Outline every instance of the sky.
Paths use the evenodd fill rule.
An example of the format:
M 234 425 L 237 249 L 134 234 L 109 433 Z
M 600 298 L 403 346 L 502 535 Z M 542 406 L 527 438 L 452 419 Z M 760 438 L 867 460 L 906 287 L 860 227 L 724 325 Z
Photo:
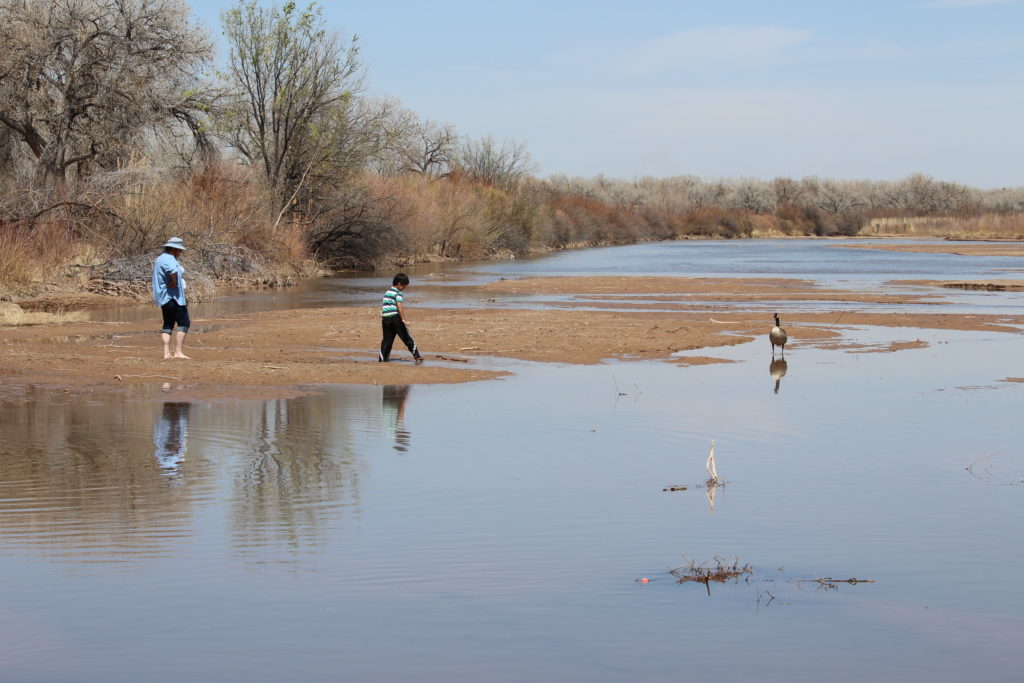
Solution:
M 361 2 L 320 1 L 325 24 L 346 39 L 358 34 L 367 94 L 392 96 L 424 119 L 452 125 L 459 134 L 525 144 L 540 177 L 558 174 L 626 179 L 691 175 L 707 178 L 772 177 L 895 180 L 916 172 L 981 188 L 1024 187 L 1024 0 L 518 0 L 511 2 L 456 0 Z M 189 0 L 195 17 L 207 26 L 224 58 L 219 15 L 233 0 Z

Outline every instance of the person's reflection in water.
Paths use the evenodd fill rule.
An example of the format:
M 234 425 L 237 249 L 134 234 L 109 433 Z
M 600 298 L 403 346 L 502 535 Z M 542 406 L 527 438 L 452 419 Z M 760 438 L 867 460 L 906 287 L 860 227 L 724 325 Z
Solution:
M 156 447 L 154 454 L 163 475 L 173 477 L 179 473 L 185 456 L 188 421 L 191 404 L 187 402 L 164 402 L 161 414 L 154 426 L 154 443 Z
M 775 382 L 774 389 L 774 393 L 779 393 L 781 379 L 787 374 L 788 366 L 786 359 L 777 359 L 771 361 L 770 368 L 770 375 Z
M 408 451 L 411 435 L 404 427 L 404 414 L 410 388 L 410 385 L 385 385 L 382 391 L 382 406 L 385 423 L 394 436 L 395 443 L 394 448 L 401 452 Z

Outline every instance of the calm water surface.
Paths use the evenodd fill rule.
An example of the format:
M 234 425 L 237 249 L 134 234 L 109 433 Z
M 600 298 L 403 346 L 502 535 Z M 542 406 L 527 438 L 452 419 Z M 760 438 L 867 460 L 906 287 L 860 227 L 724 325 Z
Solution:
M 475 286 L 503 278 L 618 275 L 623 276 L 733 277 L 801 278 L 813 281 L 824 287 L 870 290 L 895 280 L 1011 278 L 1024 274 L 1024 261 L 1013 257 L 969 257 L 953 254 L 904 253 L 842 247 L 875 243 L 882 240 L 789 240 L 677 241 L 559 252 L 535 258 L 476 263 L 430 264 L 406 268 L 413 282 L 406 295 L 413 304 L 435 307 L 480 305 L 481 300 L 492 306 L 523 307 L 559 304 L 561 297 L 503 295 L 501 301 L 490 300 L 493 295 L 481 293 Z M 376 306 L 393 273 L 350 273 L 343 276 L 310 281 L 288 290 L 241 294 L 193 306 L 196 315 L 207 318 L 272 309 L 348 305 Z M 1024 293 L 971 292 L 888 285 L 885 291 L 934 295 L 940 299 L 929 304 L 927 310 L 936 313 L 936 303 L 952 303 L 961 311 L 966 305 L 976 312 L 1012 311 L 1024 306 Z M 150 306 L 97 312 L 104 320 L 144 320 L 154 317 Z M 788 302 L 789 309 L 837 308 L 835 302 Z M 888 310 L 892 307 L 875 306 L 875 310 Z M 892 244 L 901 240 L 883 240 Z M 775 305 L 765 302 L 766 309 Z
M 847 339 L 871 345 L 920 339 L 929 346 L 895 353 L 856 353 L 791 345 L 777 392 L 765 340 L 714 352 L 736 363 L 689 367 L 639 361 L 580 367 L 511 363 L 514 377 L 468 385 L 337 387 L 293 400 L 188 403 L 156 386 L 117 396 L 5 386 L 0 393 L 0 681 L 344 680 L 361 681 L 1020 680 L 1024 597 L 1020 585 L 1024 464 L 1018 424 L 1024 385 L 1001 380 L 1023 376 L 1020 335 L 864 327 Z M 944 275 L 931 255 L 897 255 L 918 271 L 871 270 L 853 249 L 850 264 L 791 260 L 783 273 L 768 271 L 760 243 L 730 243 L 753 248 L 686 274 L 793 274 L 874 282 L 905 277 L 963 277 L 1007 266 L 969 258 Z M 615 250 L 593 250 L 525 262 L 477 266 L 465 278 L 610 272 Z M 712 564 L 717 556 L 751 565 L 751 575 L 727 584 L 677 583 L 667 571 L 690 562 Z M 365 296 L 358 278 L 296 294 L 315 306 Z M 625 248 L 627 263 L 661 263 L 648 271 L 667 275 L 677 244 Z M 1012 294 L 989 293 L 945 299 L 949 309 L 1014 309 Z M 705 489 L 705 461 L 713 439 L 723 488 Z M 454 271 L 421 296 L 441 301 Z M 819 585 L 822 577 L 868 579 L 874 583 Z M 473 297 L 457 290 L 448 306 Z

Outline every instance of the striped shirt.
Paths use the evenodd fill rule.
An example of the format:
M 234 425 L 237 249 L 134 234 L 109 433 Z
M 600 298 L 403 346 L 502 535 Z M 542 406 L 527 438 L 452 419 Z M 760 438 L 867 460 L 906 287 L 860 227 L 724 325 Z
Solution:
M 382 308 L 381 314 L 383 318 L 398 315 L 398 305 L 402 303 L 403 299 L 402 291 L 393 286 L 383 295 Z

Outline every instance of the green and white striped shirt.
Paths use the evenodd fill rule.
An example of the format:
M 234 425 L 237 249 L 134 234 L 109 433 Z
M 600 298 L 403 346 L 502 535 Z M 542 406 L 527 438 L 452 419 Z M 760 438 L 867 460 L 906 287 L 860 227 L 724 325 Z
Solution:
M 383 295 L 382 308 L 381 313 L 382 317 L 390 317 L 398 314 L 398 304 L 402 303 L 403 299 L 402 291 L 393 286 Z

